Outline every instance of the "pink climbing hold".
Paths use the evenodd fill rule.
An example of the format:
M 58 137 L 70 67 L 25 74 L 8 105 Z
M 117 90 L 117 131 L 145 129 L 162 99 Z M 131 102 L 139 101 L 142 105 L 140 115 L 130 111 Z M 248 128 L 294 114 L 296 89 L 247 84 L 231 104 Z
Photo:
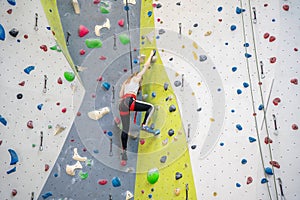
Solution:
M 108 181 L 106 179 L 102 179 L 98 181 L 98 184 L 103 185 L 107 184 Z
M 282 10 L 288 11 L 289 9 L 289 5 L 285 4 L 285 6 L 284 4 L 282 8 L 284 9 Z
M 298 128 L 297 124 L 292 124 L 292 129 L 294 130 L 298 130 Z
M 85 54 L 85 50 L 83 49 L 81 49 L 79 53 L 81 54 L 79 55 L 84 55 Z
M 264 33 L 263 37 L 265 38 L 263 39 L 266 39 L 271 35 L 268 33 Z
M 120 19 L 118 22 L 118 25 L 122 27 L 124 26 L 124 19 Z
M 120 166 L 126 166 L 127 163 L 126 160 L 121 160 L 120 164 L 122 165 Z
M 32 120 L 29 120 L 27 123 L 27 127 L 31 129 L 33 129 L 33 124 Z
M 276 57 L 271 57 L 270 59 L 270 63 L 272 63 L 272 64 L 276 62 Z
M 281 99 L 277 97 L 278 98 L 274 98 L 273 103 L 276 107 L 281 101 Z
M 89 32 L 88 28 L 82 25 L 80 25 L 78 31 L 79 36 L 82 37 L 83 37 L 89 33 Z
M 251 184 L 253 182 L 253 178 L 249 176 L 247 179 L 247 184 Z
M 99 59 L 103 61 L 107 59 L 105 56 L 100 56 L 100 58 Z
M 295 85 L 298 85 L 298 79 L 296 78 L 294 78 L 290 80 L 291 83 Z
M 272 42 L 276 40 L 276 37 L 274 36 L 272 36 L 269 38 L 269 42 Z
M 102 81 L 103 79 L 102 75 L 101 77 L 100 75 L 97 79 L 98 82 Z

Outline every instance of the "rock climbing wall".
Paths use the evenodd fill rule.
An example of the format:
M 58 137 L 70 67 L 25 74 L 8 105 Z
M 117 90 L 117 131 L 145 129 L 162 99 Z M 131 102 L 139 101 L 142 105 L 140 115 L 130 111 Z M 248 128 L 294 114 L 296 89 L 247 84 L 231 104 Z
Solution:
M 299 40 L 300 30 L 296 27 L 299 23 L 300 3 L 295 1 L 239 1 L 235 2 L 190 0 L 186 1 L 97 1 L 51 1 L 41 0 L 42 3 L 8 0 L 1 3 L 0 37 L 1 49 L 0 59 L 2 70 L 0 74 L 2 105 L 0 109 L 0 127 L 1 175 L 0 194 L 1 199 L 187 199 L 233 199 L 298 199 L 297 182 L 300 150 L 297 146 L 300 142 L 297 136 L 299 123 L 299 90 L 298 86 Z M 142 65 L 142 54 L 148 56 L 152 48 L 157 49 L 157 61 L 145 75 L 141 97 L 155 105 L 155 113 L 150 122 L 161 132 L 156 136 L 139 130 L 139 124 L 144 115 L 138 114 L 136 124 L 132 120 L 128 145 L 128 160 L 126 165 L 121 162 L 120 127 L 116 125 L 115 119 L 119 118 L 118 107 L 120 85 L 131 73 L 139 70 Z M 97 112 L 107 108 L 108 112 L 101 116 Z M 170 111 L 172 104 L 177 111 Z

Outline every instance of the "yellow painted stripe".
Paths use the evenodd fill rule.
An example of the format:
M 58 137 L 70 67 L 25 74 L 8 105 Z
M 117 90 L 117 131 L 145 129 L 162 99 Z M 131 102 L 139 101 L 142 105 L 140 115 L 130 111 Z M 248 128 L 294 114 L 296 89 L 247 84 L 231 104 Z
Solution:
M 41 3 L 43 7 L 44 11 L 51 29 L 54 33 L 54 37 L 67 60 L 71 67 L 73 71 L 77 78 L 81 81 L 77 71 L 76 72 L 75 66 L 71 57 L 68 50 L 65 39 L 64 33 L 61 22 L 57 6 L 56 0 L 50 0 L 52 1 L 46 0 L 41 0 Z
M 135 200 L 148 199 L 148 195 L 152 195 L 152 199 L 158 200 L 181 199 L 185 199 L 185 193 L 186 183 L 189 187 L 189 200 L 196 200 L 196 194 L 193 177 L 188 148 L 177 103 L 175 97 L 170 101 L 165 101 L 165 98 L 174 93 L 158 52 L 157 53 L 157 61 L 145 75 L 143 81 L 143 94 L 148 94 L 147 101 L 155 105 L 156 109 L 151 121 L 155 123 L 155 127 L 161 130 L 161 134 L 156 137 L 141 130 L 140 138 L 145 140 L 145 144 L 139 144 L 136 172 L 137 171 L 135 187 Z M 154 31 L 154 16 L 148 17 L 148 11 L 153 12 L 152 1 L 142 1 L 140 25 L 140 35 L 151 35 L 151 31 Z M 152 185 L 147 180 L 147 172 L 153 168 L 158 168 L 160 176 L 158 181 Z M 143 44 L 141 44 L 141 54 L 149 55 L 150 51 L 157 46 L 155 39 L 151 44 L 145 39 Z M 169 113 L 169 107 L 173 103 L 177 109 L 175 112 Z M 180 172 L 183 176 L 180 180 L 175 179 L 176 172 Z M 173 129 L 175 133 L 171 138 L 168 134 L 168 129 Z M 167 156 L 166 163 L 160 163 L 161 156 Z M 169 84 L 169 88 L 166 92 L 163 86 L 165 82 Z M 176 196 L 174 192 L 176 188 L 180 189 L 180 195 Z M 151 96 L 152 92 L 156 92 L 156 98 Z

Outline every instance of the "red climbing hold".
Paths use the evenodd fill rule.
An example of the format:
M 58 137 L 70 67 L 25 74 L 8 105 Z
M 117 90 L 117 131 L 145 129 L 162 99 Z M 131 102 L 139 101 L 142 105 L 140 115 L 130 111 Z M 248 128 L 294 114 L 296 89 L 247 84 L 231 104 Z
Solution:
M 27 122 L 27 127 L 31 129 L 33 129 L 33 122 L 31 120 Z
M 121 160 L 120 164 L 122 165 L 120 166 L 126 166 L 127 163 L 126 160 Z
M 103 80 L 102 76 L 101 76 L 97 78 L 97 82 L 98 80 L 99 82 Z
M 98 181 L 98 184 L 103 185 L 107 184 L 108 181 L 106 179 L 102 179 Z
M 93 2 L 94 4 L 98 4 L 102 1 L 100 0 L 94 0 Z
M 272 36 L 269 38 L 269 42 L 272 42 L 276 40 L 276 37 L 274 36 Z
M 219 22 L 223 22 L 222 21 L 221 17 L 220 19 L 218 19 Z
M 82 25 L 80 25 L 78 31 L 79 36 L 82 37 L 83 37 L 89 33 L 89 32 L 88 28 Z
M 264 39 L 266 39 L 271 35 L 268 33 L 266 33 L 263 35 Z
M 3 141 L 1 139 L 0 142 L 0 146 L 1 146 Z
M 8 9 L 7 12 L 9 14 L 13 13 L 12 12 L 12 9 Z
M 16 196 L 17 194 L 17 190 L 15 189 L 13 189 L 11 193 L 13 195 L 11 196 Z
M 80 50 L 80 55 L 84 55 L 85 54 L 85 50 L 83 49 Z
M 25 85 L 25 81 L 23 81 L 18 84 L 18 85 L 23 86 Z
M 60 102 L 57 102 L 56 105 L 59 106 L 60 104 Z
M 291 83 L 297 85 L 298 85 L 298 79 L 296 78 L 294 78 L 290 80 Z
M 49 169 L 51 167 L 47 164 L 45 164 L 45 168 L 44 169 L 46 173 Z
M 24 37 L 24 39 L 28 39 L 28 35 L 26 34 L 22 37 Z
M 283 10 L 288 11 L 289 9 L 289 5 L 285 4 L 284 6 L 283 4 Z
M 281 99 L 277 97 L 278 98 L 274 98 L 273 103 L 276 107 L 281 101 Z
M 272 64 L 276 62 L 276 57 L 271 57 L 270 59 L 270 63 L 272 63 Z
M 141 146 L 142 145 L 145 143 L 145 139 L 141 139 L 140 142 Z
M 118 22 L 118 25 L 122 27 L 124 26 L 124 19 L 120 19 Z
M 247 184 L 251 184 L 253 182 L 253 178 L 252 177 L 248 177 L 247 180 Z
M 45 52 L 48 50 L 47 46 L 45 45 L 41 45 L 40 48 L 41 49 Z
M 264 7 L 267 7 L 268 5 L 269 4 L 264 4 Z
M 298 128 L 297 124 L 292 124 L 292 129 L 294 130 L 298 130 Z
M 77 116 L 81 116 L 81 112 L 78 111 L 77 114 Z
M 269 162 L 271 166 L 272 165 L 274 167 L 278 168 L 279 170 L 280 166 L 279 163 L 276 161 L 271 161 Z
M 294 48 L 294 52 L 295 50 L 297 53 L 298 49 L 299 48 Z
M 58 84 L 62 84 L 63 82 L 61 77 L 59 77 L 57 81 Z
M 100 56 L 100 58 L 99 59 L 103 61 L 107 59 L 106 58 L 105 56 Z
M 274 142 L 271 140 L 273 139 L 268 138 L 270 137 L 265 137 L 264 141 L 266 145 L 267 144 Z
M 61 112 L 62 110 L 62 113 L 66 113 L 67 109 L 66 108 L 62 108 Z

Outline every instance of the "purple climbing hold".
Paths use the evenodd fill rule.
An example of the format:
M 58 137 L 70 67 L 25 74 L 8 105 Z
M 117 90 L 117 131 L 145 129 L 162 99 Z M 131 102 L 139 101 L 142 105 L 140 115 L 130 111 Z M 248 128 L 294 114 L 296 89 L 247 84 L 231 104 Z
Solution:
M 5 31 L 3 26 L 2 25 L 1 23 L 0 26 L 0 40 L 3 40 L 4 42 L 5 38 Z
M 7 0 L 10 5 L 15 6 L 16 5 L 16 1 L 14 0 Z

